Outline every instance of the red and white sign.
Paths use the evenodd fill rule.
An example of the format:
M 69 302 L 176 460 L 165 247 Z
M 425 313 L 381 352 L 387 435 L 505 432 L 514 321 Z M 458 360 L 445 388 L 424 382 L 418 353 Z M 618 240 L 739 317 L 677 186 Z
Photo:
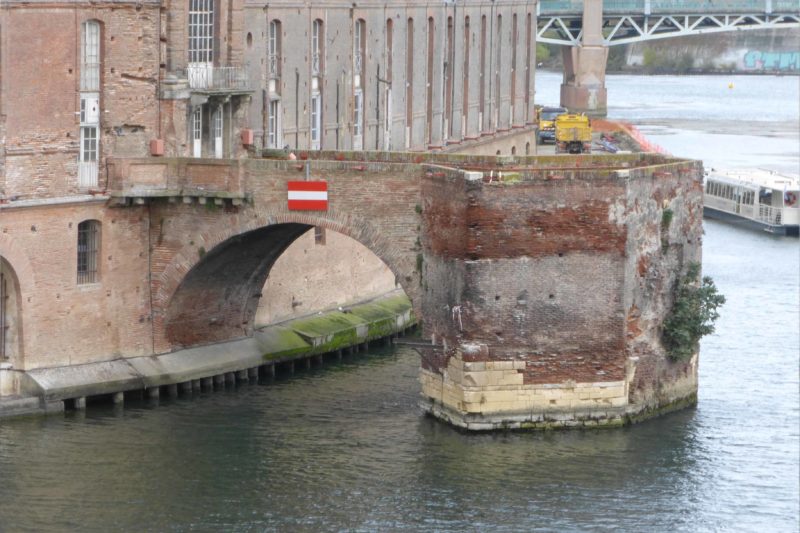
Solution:
M 328 207 L 327 181 L 288 181 L 288 210 L 294 210 L 317 211 L 326 211 Z

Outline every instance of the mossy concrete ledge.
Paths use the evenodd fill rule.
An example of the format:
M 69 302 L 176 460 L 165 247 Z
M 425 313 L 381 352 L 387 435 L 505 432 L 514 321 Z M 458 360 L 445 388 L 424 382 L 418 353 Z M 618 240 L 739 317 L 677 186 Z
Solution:
M 252 374 L 255 369 L 338 351 L 394 335 L 416 325 L 416 320 L 409 299 L 399 290 L 370 301 L 340 309 L 262 327 L 251 337 L 153 356 L 119 359 L 89 364 L 37 369 L 26 372 L 18 372 L 16 376 L 24 393 L 22 397 L 0 399 L 0 417 L 63 410 L 62 401 L 182 384 L 233 373 Z

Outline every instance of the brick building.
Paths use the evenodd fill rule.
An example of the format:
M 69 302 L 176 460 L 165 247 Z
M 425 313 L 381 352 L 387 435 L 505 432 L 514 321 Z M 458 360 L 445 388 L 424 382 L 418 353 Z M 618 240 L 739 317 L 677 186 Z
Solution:
M 161 0 L 82 2 L 4 0 L 0 15 L 0 327 L 0 361 L 18 371 L 153 353 L 149 281 L 153 229 L 146 208 L 111 209 L 106 191 L 109 159 L 155 156 L 218 158 L 247 158 L 249 148 L 426 150 L 488 137 L 526 125 L 531 120 L 534 85 L 530 59 L 535 52 L 535 2 L 481 2 L 361 2 L 357 4 L 191 0 L 180 2 Z

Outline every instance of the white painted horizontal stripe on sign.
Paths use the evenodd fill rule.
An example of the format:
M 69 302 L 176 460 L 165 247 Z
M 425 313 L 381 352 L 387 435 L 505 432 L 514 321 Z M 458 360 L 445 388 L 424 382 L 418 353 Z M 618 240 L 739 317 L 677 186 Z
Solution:
M 288 200 L 328 200 L 327 191 L 297 191 L 290 190 L 288 193 Z

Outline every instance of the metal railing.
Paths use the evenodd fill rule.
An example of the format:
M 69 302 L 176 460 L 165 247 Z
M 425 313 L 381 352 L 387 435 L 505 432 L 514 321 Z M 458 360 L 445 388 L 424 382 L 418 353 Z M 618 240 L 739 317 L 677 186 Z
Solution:
M 746 204 L 742 202 L 706 194 L 704 197 L 704 205 L 712 208 L 771 225 L 780 225 L 787 222 L 785 214 L 792 208 L 782 207 L 775 207 L 763 204 Z
M 354 73 L 358 75 L 362 74 L 363 62 L 363 58 L 361 52 L 354 52 Z
M 271 79 L 275 79 L 280 77 L 280 56 L 276 54 L 270 54 L 267 59 L 268 63 L 268 74 Z
M 245 66 L 215 66 L 204 64 L 198 64 L 187 67 L 187 76 L 191 89 L 226 90 L 249 90 L 249 81 L 247 72 Z
M 800 13 L 800 7 L 796 0 L 603 0 L 603 13 L 614 13 L 631 15 L 638 14 L 678 14 L 701 13 L 711 14 L 756 13 Z M 541 15 L 552 15 L 563 14 L 580 15 L 583 11 L 583 0 L 540 0 L 537 12 Z
M 319 75 L 321 72 L 321 58 L 319 53 L 315 53 L 311 55 L 311 65 L 312 75 Z

